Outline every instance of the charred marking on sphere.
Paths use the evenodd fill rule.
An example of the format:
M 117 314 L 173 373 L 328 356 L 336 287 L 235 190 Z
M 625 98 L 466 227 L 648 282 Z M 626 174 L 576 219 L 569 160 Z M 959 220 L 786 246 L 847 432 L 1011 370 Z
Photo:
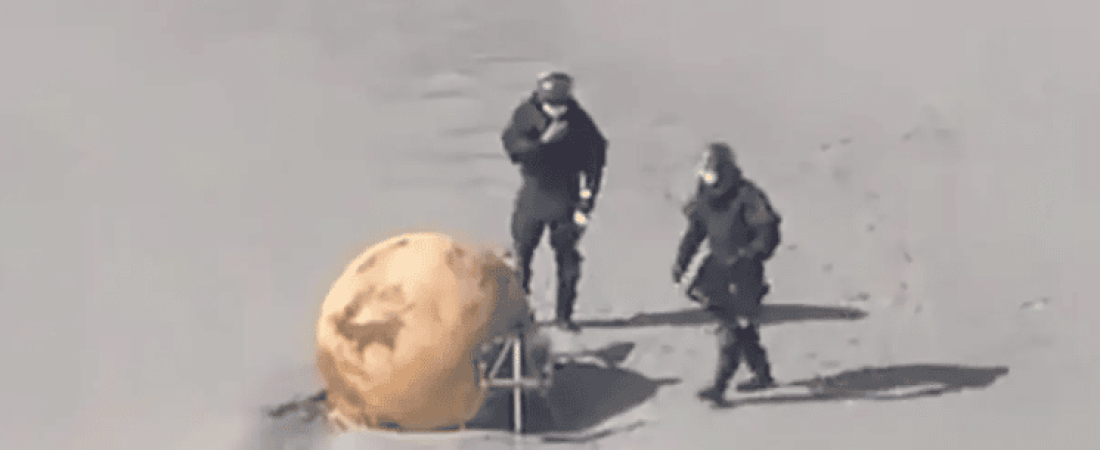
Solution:
M 375 299 L 380 302 L 395 304 L 403 304 L 405 300 L 404 292 L 401 286 L 394 284 L 383 289 Z
M 483 257 L 480 265 L 481 269 L 478 287 L 482 289 L 493 288 L 498 294 L 503 285 L 498 280 L 503 280 L 506 273 L 512 271 L 506 264 Z
M 370 301 L 374 295 L 376 288 L 375 286 L 371 285 L 364 291 L 357 294 L 343 309 L 343 315 L 346 320 L 357 315 L 361 310 L 366 302 Z
M 394 285 L 388 288 L 377 297 L 373 295 L 376 290 L 374 286 L 368 287 L 366 291 L 356 296 L 344 309 L 342 313 L 333 317 L 332 321 L 337 333 L 350 340 L 358 343 L 358 349 L 360 353 L 371 343 L 376 342 L 387 347 L 393 351 L 397 334 L 404 323 L 398 315 L 392 315 L 383 321 L 372 321 L 362 324 L 353 323 L 352 318 L 359 314 L 365 302 L 376 298 L 385 301 L 390 301 L 394 298 L 401 299 L 403 296 L 399 286 Z
M 452 246 L 445 256 L 446 263 L 452 270 L 457 272 L 460 271 L 460 262 L 467 254 L 465 250 L 457 246 Z
M 357 269 L 357 273 L 362 273 L 374 266 L 377 262 L 378 255 L 376 254 L 367 258 Z
M 327 394 L 326 403 L 330 411 L 357 411 L 365 402 L 362 396 L 351 386 L 345 380 L 341 374 L 349 368 L 347 364 L 339 364 L 330 350 L 320 350 L 318 356 L 318 368 L 326 384 L 326 390 Z M 354 372 L 366 378 L 365 374 L 353 367 Z
M 371 321 L 361 324 L 352 323 L 349 318 L 344 317 L 336 321 L 335 326 L 337 333 L 348 339 L 357 343 L 357 349 L 361 354 L 368 345 L 375 343 L 385 346 L 392 351 L 395 347 L 395 342 L 399 331 L 405 323 L 399 316 L 393 316 L 384 320 L 378 321 Z
M 388 254 L 397 249 L 407 246 L 410 242 L 408 238 L 402 238 L 390 246 L 375 253 L 368 257 L 357 269 L 357 273 L 362 273 L 375 266 L 378 262 L 379 258 Z

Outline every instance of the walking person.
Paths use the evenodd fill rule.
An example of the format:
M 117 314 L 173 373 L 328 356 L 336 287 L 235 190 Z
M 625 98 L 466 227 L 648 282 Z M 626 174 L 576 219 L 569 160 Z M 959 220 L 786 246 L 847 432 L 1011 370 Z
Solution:
M 572 95 L 573 77 L 563 72 L 552 72 L 539 75 L 534 91 L 515 108 L 508 124 L 501 136 L 504 148 L 511 162 L 519 167 L 523 182 L 516 197 L 511 223 L 511 234 L 517 267 L 524 289 L 530 294 L 531 261 L 544 233 L 548 229 L 557 267 L 556 306 L 556 325 L 573 332 L 580 331 L 572 318 L 583 257 L 577 248 L 584 231 L 584 223 L 595 207 L 600 190 L 608 143 L 593 120 Z
M 764 273 L 764 264 L 774 253 L 780 242 L 780 218 L 761 189 L 744 177 L 734 158 L 733 150 L 726 143 L 714 142 L 706 149 L 695 196 L 686 205 L 684 212 L 688 219 L 688 227 L 681 240 L 672 270 L 673 281 L 678 284 L 703 241 L 708 239 L 710 249 L 688 291 L 689 297 L 701 303 L 719 319 L 719 360 L 713 383 L 697 395 L 702 399 L 720 403 L 743 357 L 754 376 L 751 380 L 738 386 L 738 391 L 755 391 L 775 386 L 766 352 L 760 342 L 759 321 L 762 301 L 770 289 Z

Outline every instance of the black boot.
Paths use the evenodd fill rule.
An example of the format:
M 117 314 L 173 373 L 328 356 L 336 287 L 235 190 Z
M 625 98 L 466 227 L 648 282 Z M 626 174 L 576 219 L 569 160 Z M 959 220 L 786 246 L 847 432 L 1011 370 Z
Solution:
M 520 268 L 519 272 L 519 276 L 522 288 L 525 294 L 529 296 L 531 295 L 530 282 L 531 276 L 531 272 L 529 268 L 525 270 Z
M 555 326 L 566 331 L 574 333 L 578 333 L 582 330 L 580 326 L 570 319 L 559 318 L 555 320 Z
M 714 403 L 720 403 L 724 402 L 724 394 L 727 388 L 728 387 L 716 385 L 700 390 L 697 394 L 697 396 L 700 400 L 707 401 Z
M 740 360 L 740 352 L 739 343 L 729 325 L 723 323 L 719 331 L 719 358 L 713 384 L 709 387 L 696 393 L 700 399 L 722 404 L 725 392 L 728 388 L 730 381 L 738 368 Z
M 747 382 L 741 383 L 737 386 L 737 392 L 754 392 L 769 389 L 776 386 L 776 382 L 771 376 L 772 375 L 765 373 L 757 374 Z
M 530 258 L 516 257 L 514 270 L 515 268 L 516 275 L 519 280 L 524 293 L 529 296 L 531 294 L 530 283 L 532 274 L 531 271 L 531 262 Z
M 722 403 L 725 401 L 724 397 L 725 393 L 728 389 L 730 380 L 735 372 L 736 365 L 730 369 L 728 365 L 720 363 L 720 367 L 713 383 L 704 389 L 697 392 L 697 397 L 701 400 L 717 403 Z
M 556 291 L 557 298 L 556 319 L 555 324 L 562 329 L 572 332 L 580 332 L 580 327 L 572 320 L 572 316 L 576 295 L 575 282 L 570 282 L 566 281 L 559 283 L 557 293 Z

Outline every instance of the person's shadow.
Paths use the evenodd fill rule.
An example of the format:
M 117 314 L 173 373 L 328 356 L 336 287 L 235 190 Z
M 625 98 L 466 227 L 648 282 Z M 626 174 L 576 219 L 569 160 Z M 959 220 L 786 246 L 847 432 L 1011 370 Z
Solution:
M 634 422 L 589 433 L 584 433 L 648 400 L 662 387 L 680 383 L 679 379 L 651 379 L 641 374 L 618 366 L 631 353 L 635 344 L 631 342 L 616 342 L 606 347 L 580 355 L 567 355 L 570 362 L 557 365 L 551 386 L 544 398 L 529 390 L 524 397 L 525 433 L 545 435 L 544 441 L 592 441 L 612 434 L 629 431 L 642 426 L 644 422 Z M 512 430 L 512 398 L 510 389 L 493 390 L 476 417 L 467 424 L 467 429 Z
M 586 319 L 576 320 L 577 325 L 583 328 L 622 328 L 664 326 L 698 326 L 717 322 L 717 318 L 711 313 L 701 308 L 688 308 L 669 312 L 639 313 L 629 318 L 617 319 Z M 865 318 L 867 313 L 857 308 L 824 306 L 797 304 L 765 304 L 760 319 L 761 325 L 771 325 L 792 322 L 832 320 L 852 321 Z
M 751 394 L 723 402 L 719 407 L 733 407 L 751 405 L 782 404 L 829 401 L 860 400 L 884 401 L 903 400 L 937 396 L 969 389 L 983 389 L 989 387 L 998 379 L 1008 374 L 1009 369 L 1003 366 L 989 367 L 970 367 L 955 365 L 929 364 L 915 364 L 853 370 L 826 377 L 801 380 L 783 384 L 775 389 L 782 391 L 792 387 L 806 391 L 795 393 L 778 393 Z

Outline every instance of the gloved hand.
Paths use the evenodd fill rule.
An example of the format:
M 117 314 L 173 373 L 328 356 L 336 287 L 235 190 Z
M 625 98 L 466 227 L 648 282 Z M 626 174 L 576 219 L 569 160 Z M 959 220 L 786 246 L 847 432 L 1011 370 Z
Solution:
M 574 212 L 573 220 L 576 225 L 582 228 L 587 226 L 589 218 L 586 214 L 578 210 Z
M 593 198 L 589 198 L 587 199 L 583 199 L 578 202 L 576 207 L 577 211 L 578 211 L 585 215 L 590 215 L 593 210 L 595 206 L 594 204 L 595 202 Z
M 671 271 L 672 275 L 673 282 L 677 284 L 681 282 L 682 278 L 686 271 L 686 269 L 679 264 L 674 264 Z
M 576 205 L 577 210 L 586 215 L 588 215 L 595 209 L 595 198 L 590 188 L 584 188 L 579 192 L 580 199 Z
M 545 144 L 552 143 L 557 141 L 564 137 L 568 129 L 568 124 L 566 121 L 554 120 L 550 124 L 540 137 L 540 143 Z

